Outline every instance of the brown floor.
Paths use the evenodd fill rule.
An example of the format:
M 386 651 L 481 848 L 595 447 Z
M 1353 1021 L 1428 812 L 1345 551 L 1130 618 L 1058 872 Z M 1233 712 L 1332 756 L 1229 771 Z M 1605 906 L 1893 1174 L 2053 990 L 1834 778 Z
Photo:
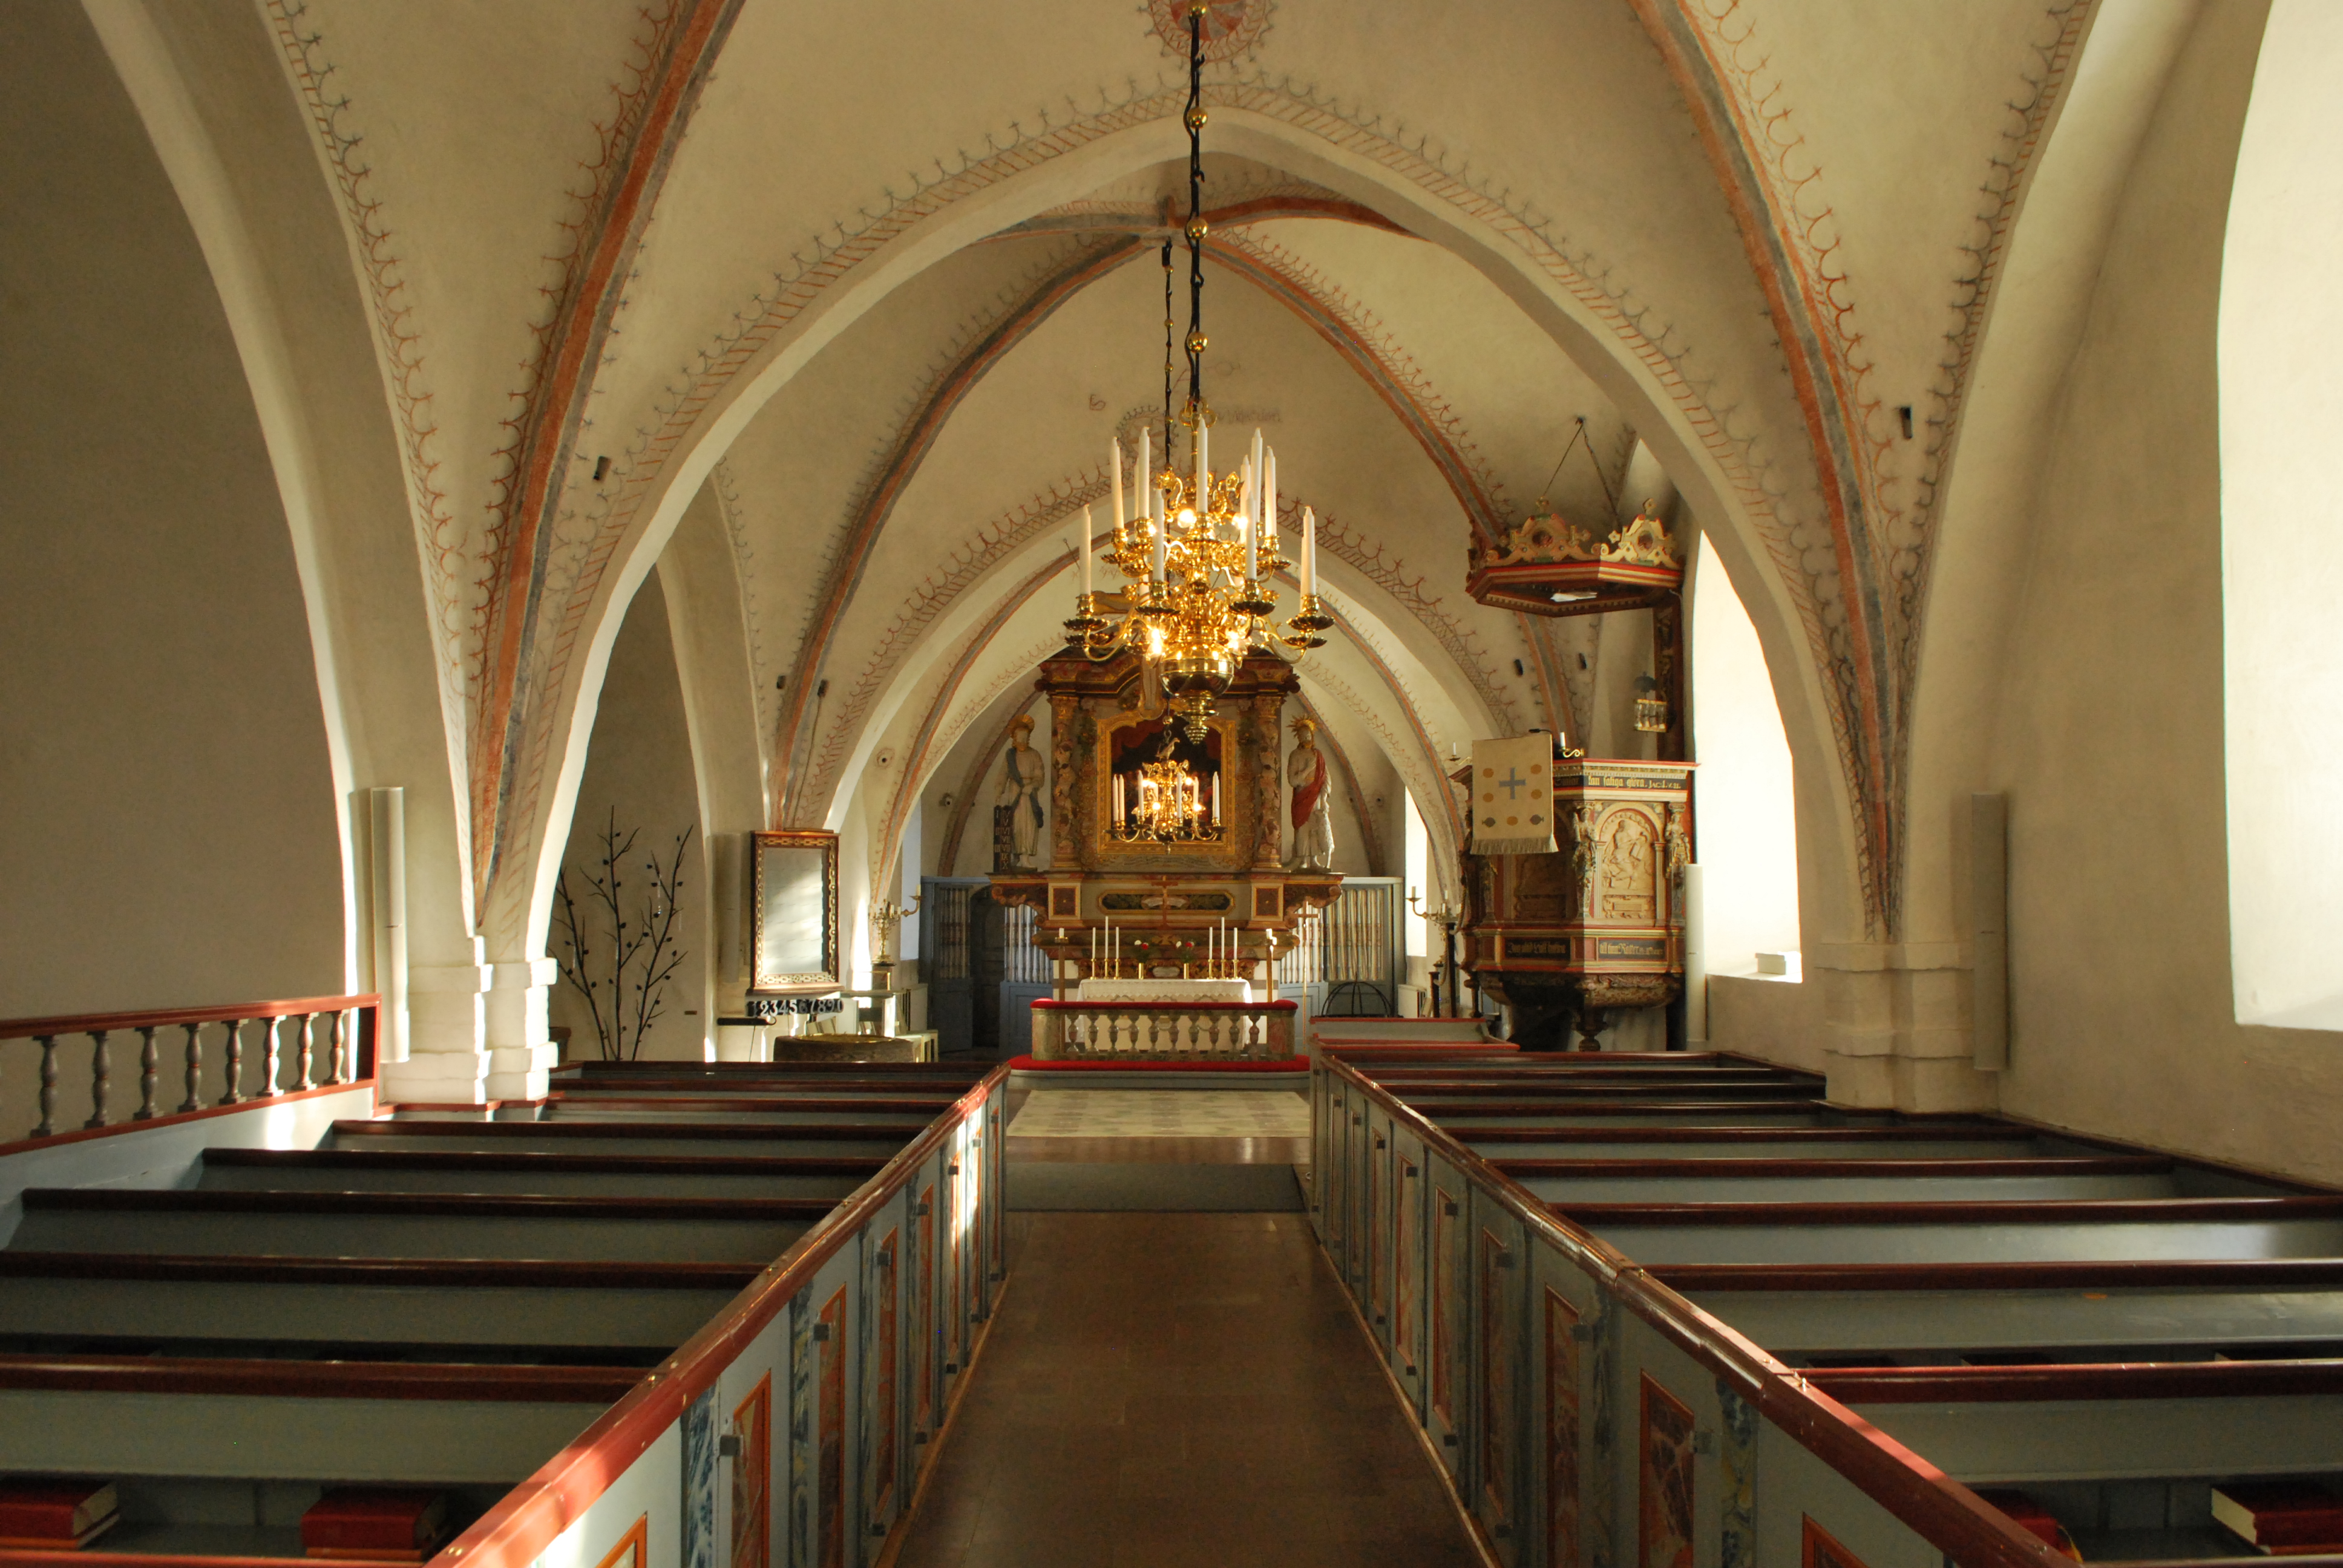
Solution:
M 1422 1568 L 1476 1563 L 1461 1525 L 1302 1215 L 1288 1213 L 1043 1212 L 1010 1215 L 1011 1282 L 900 1556 L 899 1568 L 1038 1568 L 1194 1564 L 1222 1568 L 1379 1564 Z

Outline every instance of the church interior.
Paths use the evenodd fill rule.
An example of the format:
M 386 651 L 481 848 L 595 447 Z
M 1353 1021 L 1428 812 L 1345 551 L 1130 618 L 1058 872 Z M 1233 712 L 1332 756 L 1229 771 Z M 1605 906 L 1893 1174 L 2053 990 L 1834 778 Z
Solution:
M 2343 1558 L 2343 520 L 2316 433 L 2343 409 L 2343 8 L 2330 0 L 1056 0 L 1005 10 L 888 0 L 16 0 L 0 7 L 0 395 L 9 429 L 0 561 L 0 1562 L 235 1568 L 297 1557 L 484 1568 L 1043 1568 L 1052 1563 L 1891 1568 Z

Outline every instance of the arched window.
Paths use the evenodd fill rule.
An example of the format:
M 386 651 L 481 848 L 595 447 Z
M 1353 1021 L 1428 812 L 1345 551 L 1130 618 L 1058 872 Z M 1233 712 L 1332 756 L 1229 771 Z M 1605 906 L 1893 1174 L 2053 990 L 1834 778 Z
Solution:
M 2268 16 L 2236 169 L 2224 245 L 2218 330 L 2227 809 L 2232 974 L 2236 1018 L 2241 1022 L 2343 1030 L 2343 489 L 2338 489 L 2335 447 L 2343 421 L 2343 288 L 2337 286 L 2343 251 L 2343 8 L 2327 0 L 2275 0 Z
M 1704 945 L 1711 975 L 1748 975 L 1758 971 L 1758 952 L 1794 954 L 1800 946 L 1796 841 L 1791 757 L 1766 665 L 1754 626 L 1715 555 L 1704 547 L 1696 554 L 1691 581 L 1691 682 L 1697 859 L 1703 869 Z

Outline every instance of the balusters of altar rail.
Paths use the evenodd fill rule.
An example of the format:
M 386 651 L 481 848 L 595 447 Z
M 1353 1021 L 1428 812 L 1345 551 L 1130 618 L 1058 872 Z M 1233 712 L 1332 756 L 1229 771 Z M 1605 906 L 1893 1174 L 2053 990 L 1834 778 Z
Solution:
M 136 1121 L 205 1110 L 204 1078 L 206 1058 L 204 1031 L 216 1026 L 223 1031 L 222 1082 L 216 1106 L 242 1104 L 300 1090 L 340 1086 L 355 1078 L 353 1012 L 340 1011 L 256 1019 L 227 1018 L 167 1026 L 132 1026 L 139 1040 L 138 1105 L 126 1120 Z M 36 1099 L 39 1119 L 25 1135 L 42 1139 L 57 1133 L 62 1043 L 80 1037 L 89 1042 L 88 1085 L 90 1113 L 80 1127 L 94 1130 L 113 1126 L 113 1037 L 117 1030 L 95 1030 L 32 1037 L 39 1050 Z M 174 1108 L 160 1103 L 164 1042 L 157 1038 L 166 1027 L 185 1032 L 181 1047 L 184 1097 Z M 259 1023 L 260 1083 L 246 1091 L 245 1025 Z

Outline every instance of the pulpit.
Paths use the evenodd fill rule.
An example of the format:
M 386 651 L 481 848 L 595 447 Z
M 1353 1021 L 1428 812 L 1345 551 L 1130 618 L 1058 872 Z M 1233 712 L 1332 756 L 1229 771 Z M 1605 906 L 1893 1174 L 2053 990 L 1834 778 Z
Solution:
M 1599 1050 L 1598 1036 L 1619 1010 L 1667 1004 L 1681 992 L 1684 978 L 1682 876 L 1691 848 L 1689 763 L 1592 759 L 1560 753 L 1552 763 L 1554 818 L 1559 847 L 1551 853 L 1463 855 L 1466 904 L 1460 936 L 1463 963 L 1482 987 L 1512 1008 L 1514 1040 L 1532 1050 L 1564 1050 L 1574 1022 L 1581 1050 Z M 1468 768 L 1451 777 L 1470 792 L 1472 774 Z

